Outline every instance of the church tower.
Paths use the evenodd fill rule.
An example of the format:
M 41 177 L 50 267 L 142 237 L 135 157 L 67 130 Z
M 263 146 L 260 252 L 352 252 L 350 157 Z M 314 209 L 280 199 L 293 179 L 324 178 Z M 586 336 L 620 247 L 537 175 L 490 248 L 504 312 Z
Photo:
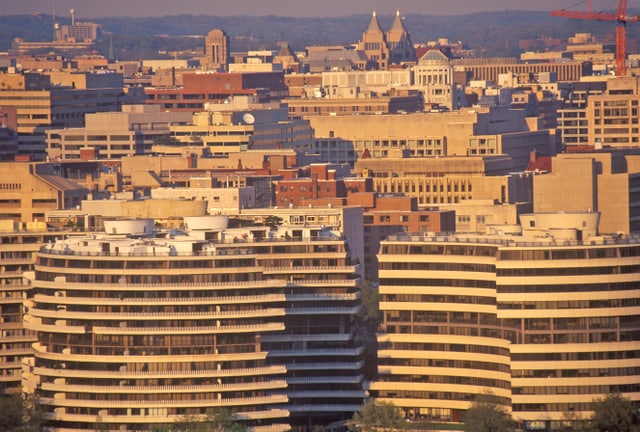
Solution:
M 205 47 L 206 63 L 203 67 L 207 70 L 227 72 L 230 55 L 230 50 L 229 37 L 224 31 L 215 29 L 209 32 L 205 40 Z
M 377 69 L 387 69 L 389 62 L 389 50 L 387 46 L 386 35 L 382 30 L 378 21 L 375 10 L 369 25 L 366 31 L 363 33 L 362 40 L 359 45 L 359 49 L 362 50 L 370 61 L 370 67 Z
M 389 52 L 389 64 L 399 64 L 405 62 L 412 62 L 416 61 L 416 53 L 408 31 L 405 27 L 400 15 L 400 11 L 397 11 L 392 26 L 386 34 L 386 39 Z

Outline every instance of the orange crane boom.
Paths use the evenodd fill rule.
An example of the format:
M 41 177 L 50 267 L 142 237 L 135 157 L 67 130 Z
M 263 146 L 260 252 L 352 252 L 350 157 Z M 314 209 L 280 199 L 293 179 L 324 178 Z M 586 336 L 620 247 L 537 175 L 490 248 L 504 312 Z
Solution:
M 635 16 L 631 17 L 627 15 L 627 0 L 619 0 L 617 13 L 592 12 L 591 9 L 591 1 L 587 12 L 564 10 L 553 10 L 551 13 L 552 16 L 559 16 L 569 18 L 597 20 L 600 21 L 616 21 L 616 76 L 624 76 L 626 72 L 626 23 L 640 21 L 640 16 Z

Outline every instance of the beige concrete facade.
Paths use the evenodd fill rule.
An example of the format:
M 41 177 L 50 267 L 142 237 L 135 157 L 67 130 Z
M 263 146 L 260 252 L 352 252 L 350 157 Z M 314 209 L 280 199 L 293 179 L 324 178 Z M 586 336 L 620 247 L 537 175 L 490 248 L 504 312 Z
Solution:
M 59 176 L 55 171 L 55 167 L 49 163 L 3 162 L 0 166 L 0 204 L 0 219 L 11 219 L 17 222 L 43 221 L 45 212 L 49 210 L 69 208 L 79 205 L 81 200 L 85 198 L 89 191 L 73 182 Z
M 523 215 L 521 234 L 501 232 L 485 236 L 437 236 L 397 235 L 382 243 L 380 254 L 380 307 L 384 316 L 382 329 L 378 336 L 378 379 L 371 383 L 371 392 L 378 400 L 394 403 L 413 421 L 436 422 L 459 422 L 475 396 L 491 390 L 524 429 L 556 430 L 570 426 L 571 418 L 587 418 L 592 412 L 594 399 L 617 392 L 637 403 L 640 399 L 636 390 L 640 379 L 636 354 L 640 337 L 637 280 L 626 272 L 639 264 L 640 240 L 635 237 L 621 240 L 616 236 L 598 236 L 597 231 L 598 213 L 582 213 Z
M 561 211 L 597 211 L 601 213 L 600 230 L 604 233 L 621 233 L 626 234 L 640 231 L 640 198 L 637 193 L 637 189 L 640 185 L 639 149 L 628 149 L 624 150 L 566 154 L 558 155 L 552 159 L 552 173 L 533 176 L 533 194 L 534 212 Z
M 78 431 L 101 427 L 132 431 L 144 427 L 168 427 L 186 416 L 200 419 L 209 407 L 225 407 L 236 413 L 238 420 L 254 432 L 283 431 L 350 418 L 363 402 L 362 344 L 354 339 L 352 320 L 361 307 L 358 268 L 339 233 L 318 226 L 274 229 L 265 226 L 230 229 L 220 217 L 185 218 L 188 235 L 153 236 L 153 220 L 123 220 L 104 225 L 106 233 L 58 242 L 42 248 L 38 255 L 39 272 L 31 276 L 34 296 L 27 303 L 26 327 L 37 333 L 34 359 L 24 365 L 25 388 L 37 395 L 46 422 L 59 429 Z
M 316 139 L 325 138 L 337 138 L 352 142 L 357 155 L 361 156 L 366 149 L 371 158 L 391 157 L 392 153 L 405 148 L 414 156 L 464 156 L 472 154 L 477 155 L 510 155 L 520 166 L 514 165 L 511 170 L 521 170 L 525 168 L 532 148 L 536 148 L 543 154 L 550 154 L 551 140 L 547 130 L 534 130 L 535 126 L 528 122 L 524 110 L 512 110 L 504 108 L 475 108 L 463 111 L 428 113 L 413 113 L 393 115 L 332 116 L 310 117 L 311 126 L 315 131 Z
M 400 193 L 417 198 L 420 206 L 461 203 L 466 200 L 489 200 L 500 203 L 530 202 L 532 197 L 531 189 L 532 175 L 523 173 L 511 174 L 512 160 L 504 156 L 478 157 L 466 156 L 468 157 L 362 159 L 357 162 L 355 170 L 364 176 L 373 178 L 374 190 L 381 193 Z
M 207 111 L 195 113 L 191 125 L 174 125 L 170 127 L 170 133 L 173 139 L 188 144 L 197 144 L 207 148 L 212 155 L 221 156 L 251 149 L 295 149 L 302 150 L 311 148 L 313 133 L 307 120 L 289 120 L 286 105 L 274 104 L 254 104 L 250 98 L 235 98 L 233 103 L 225 104 L 210 104 Z
M 189 123 L 192 117 L 190 113 L 176 112 L 161 112 L 159 106 L 153 105 L 127 105 L 122 107 L 122 112 L 95 113 L 85 114 L 85 128 L 70 128 L 50 130 L 46 131 L 47 153 L 49 160 L 62 159 L 80 159 L 84 150 L 91 149 L 97 158 L 119 159 L 124 156 L 150 153 L 156 139 L 169 135 L 169 126 Z
M 318 224 L 342 232 L 348 243 L 350 252 L 360 263 L 361 276 L 365 277 L 369 271 L 365 266 L 365 254 L 363 212 L 363 208 L 359 206 L 352 206 L 328 206 L 278 207 L 267 209 L 243 209 L 236 214 L 229 214 L 230 218 L 252 221 L 257 224 L 264 225 L 267 217 L 274 216 L 281 218 L 283 224 L 290 227 L 289 231 Z
M 86 113 L 98 112 L 117 111 L 123 103 L 141 101 L 144 95 L 133 92 L 125 94 L 123 87 L 76 88 L 68 87 L 56 87 L 51 85 L 49 77 L 38 74 L 0 74 L 0 106 L 11 106 L 17 110 L 18 153 L 28 155 L 37 160 L 44 160 L 46 156 L 46 136 L 45 131 L 49 129 L 61 129 L 65 127 L 82 127 L 84 123 L 84 117 Z

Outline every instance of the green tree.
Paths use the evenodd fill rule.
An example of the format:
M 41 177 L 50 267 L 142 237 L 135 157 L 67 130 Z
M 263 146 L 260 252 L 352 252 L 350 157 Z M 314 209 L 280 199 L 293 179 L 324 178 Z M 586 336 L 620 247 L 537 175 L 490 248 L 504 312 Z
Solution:
M 37 397 L 32 395 L 24 395 L 17 394 L 13 395 L 0 395 L 0 431 L 7 432 L 41 432 L 44 420 L 44 414 L 41 407 L 37 402 Z
M 0 430 L 10 432 L 20 432 L 22 423 L 22 400 L 20 395 L 2 395 L 0 398 Z
M 621 396 L 620 394 L 610 394 L 602 399 L 598 399 L 594 401 L 594 413 L 591 418 L 591 429 L 595 432 L 640 432 L 640 416 L 630 400 Z
M 214 408 L 209 410 L 205 416 L 191 415 L 182 416 L 171 429 L 171 432 L 246 432 L 246 427 L 237 421 L 236 415 L 230 409 Z
M 264 224 L 274 229 L 278 226 L 282 225 L 283 221 L 281 217 L 273 215 L 268 215 L 264 220 Z
M 463 416 L 464 428 L 464 432 L 513 432 L 516 427 L 516 423 L 512 418 L 510 414 L 500 402 L 498 397 L 489 392 L 478 396 Z
M 357 315 L 353 317 L 353 324 L 358 340 L 364 344 L 365 348 L 365 374 L 368 379 L 373 379 L 376 373 L 377 345 L 377 338 L 376 333 L 381 321 L 381 314 L 379 308 L 378 284 L 369 281 L 365 281 L 359 285 L 362 295 L 362 307 Z
M 390 430 L 402 430 L 406 429 L 407 425 L 406 419 L 400 409 L 396 407 L 391 403 L 385 402 L 376 402 L 370 398 L 362 407 L 359 411 L 355 413 L 348 429 L 353 432 L 366 432 L 375 431 L 379 429 Z

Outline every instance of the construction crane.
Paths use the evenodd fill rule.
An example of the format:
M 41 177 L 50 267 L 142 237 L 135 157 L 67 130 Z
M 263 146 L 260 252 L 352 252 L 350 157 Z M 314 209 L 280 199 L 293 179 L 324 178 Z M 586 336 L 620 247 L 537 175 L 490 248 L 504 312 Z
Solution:
M 558 10 L 553 10 L 551 13 L 552 16 L 558 16 L 570 18 L 595 20 L 604 21 L 616 21 L 616 76 L 624 76 L 626 72 L 626 23 L 640 21 L 640 16 L 629 17 L 627 14 L 627 0 L 619 0 L 617 13 L 593 12 L 591 6 L 591 0 L 588 0 L 588 10 L 585 12 L 573 11 L 564 9 Z

